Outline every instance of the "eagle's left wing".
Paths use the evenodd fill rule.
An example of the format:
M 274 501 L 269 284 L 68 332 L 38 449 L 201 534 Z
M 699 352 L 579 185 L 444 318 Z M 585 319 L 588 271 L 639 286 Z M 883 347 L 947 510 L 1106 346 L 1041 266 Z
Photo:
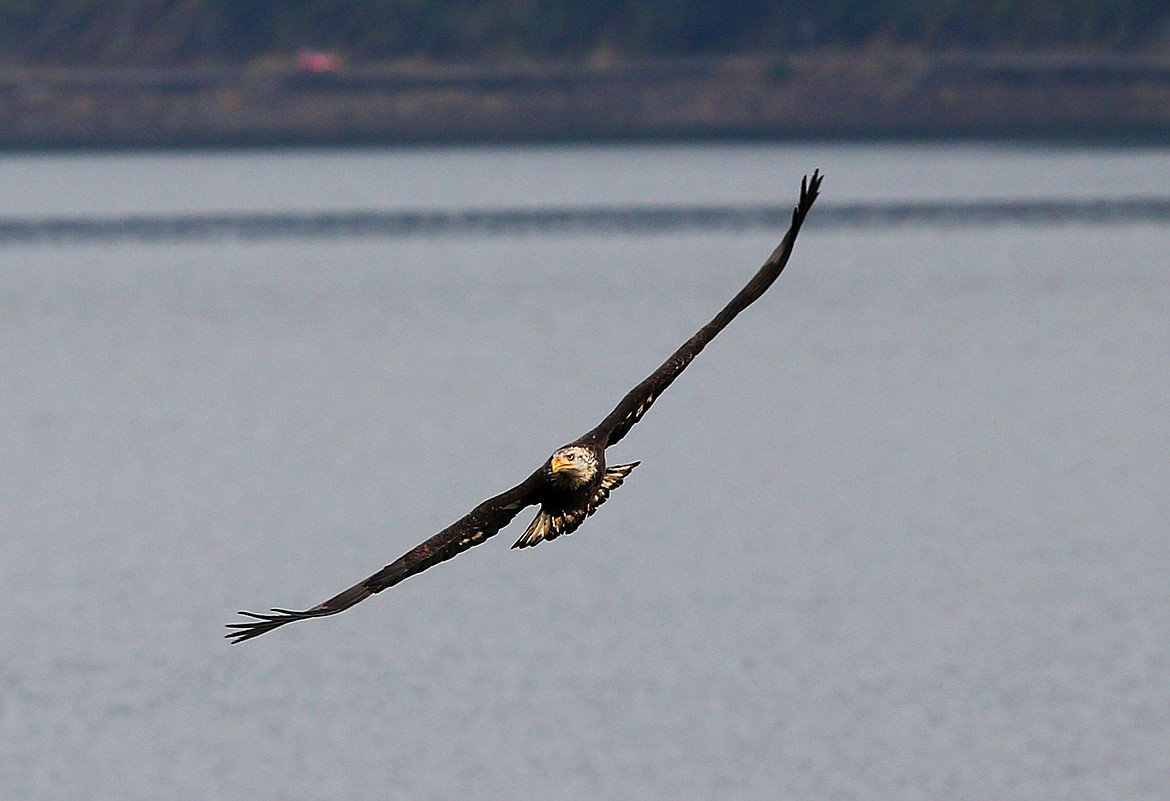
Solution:
M 583 441 L 600 442 L 606 447 L 614 445 L 637 423 L 654 402 L 714 337 L 742 311 L 761 296 L 773 283 L 787 264 L 802 224 L 818 195 L 823 177 L 816 171 L 810 176 L 803 177 L 798 204 L 794 207 L 791 225 L 780 243 L 749 283 L 707 324 L 688 340 L 665 362 L 647 378 L 630 391 L 597 427 L 582 437 Z
M 226 636 L 234 644 L 253 638 L 291 622 L 338 614 L 371 596 L 485 541 L 509 523 L 524 508 L 537 502 L 542 472 L 538 470 L 522 483 L 482 503 L 465 516 L 372 575 L 335 596 L 309 609 L 301 611 L 275 608 L 266 614 L 239 612 L 254 620 L 226 625 L 231 630 Z

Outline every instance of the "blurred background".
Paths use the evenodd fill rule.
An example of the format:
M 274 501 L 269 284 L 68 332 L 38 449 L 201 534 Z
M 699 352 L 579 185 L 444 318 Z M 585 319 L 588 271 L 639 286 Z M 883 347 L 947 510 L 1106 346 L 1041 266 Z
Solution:
M 51 2 L 0 0 L 0 589 L 0 797 L 7 799 L 782 799 L 1164 799 L 1170 783 L 1170 47 L 1165 3 L 885 3 Z M 611 456 L 644 464 L 577 534 L 522 552 L 508 550 L 528 516 L 492 540 L 337 617 L 295 625 L 233 648 L 221 637 L 237 610 L 311 606 L 365 576 L 529 473 L 555 448 L 591 427 L 740 288 L 782 236 L 803 176 L 817 167 L 827 176 L 784 276 L 698 357 Z
M 353 0 L 298 2 L 7 0 L 0 4 L 0 145 L 36 147 L 443 141 L 832 136 L 1165 137 L 1170 129 L 1170 11 L 1158 0 L 1061 2 L 980 0 L 968 3 L 868 2 L 862 0 L 668 4 L 635 0 L 604 2 L 360 2 Z

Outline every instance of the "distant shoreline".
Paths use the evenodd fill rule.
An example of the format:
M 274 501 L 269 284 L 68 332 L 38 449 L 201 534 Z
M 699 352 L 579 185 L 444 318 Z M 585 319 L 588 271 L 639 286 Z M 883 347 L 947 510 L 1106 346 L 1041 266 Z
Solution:
M 741 140 L 917 140 L 984 139 L 1148 144 L 1170 142 L 1170 56 L 963 54 L 863 51 L 622 62 L 617 64 L 417 65 L 362 66 L 315 73 L 290 68 L 181 70 L 0 68 L 0 149 L 11 151 L 86 149 L 154 149 L 281 146 Z

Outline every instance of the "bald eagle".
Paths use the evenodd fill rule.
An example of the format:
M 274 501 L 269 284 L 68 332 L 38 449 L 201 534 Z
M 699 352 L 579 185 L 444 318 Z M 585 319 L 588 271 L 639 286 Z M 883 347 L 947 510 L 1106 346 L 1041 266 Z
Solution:
M 607 466 L 605 450 L 621 440 L 704 347 L 744 309 L 758 299 L 774 282 L 788 262 L 803 221 L 818 196 L 823 177 L 816 171 L 802 180 L 799 201 L 794 208 L 791 225 L 779 245 L 745 287 L 713 319 L 688 340 L 651 375 L 631 390 L 594 429 L 556 451 L 533 473 L 517 485 L 475 507 L 471 512 L 361 582 L 312 608 L 301 611 L 275 608 L 268 614 L 239 612 L 252 620 L 227 624 L 231 631 L 225 636 L 234 643 L 246 641 L 291 622 L 337 614 L 373 595 L 487 540 L 508 524 L 526 507 L 539 504 L 539 512 L 512 547 L 525 548 L 572 533 L 609 498 L 639 463 Z

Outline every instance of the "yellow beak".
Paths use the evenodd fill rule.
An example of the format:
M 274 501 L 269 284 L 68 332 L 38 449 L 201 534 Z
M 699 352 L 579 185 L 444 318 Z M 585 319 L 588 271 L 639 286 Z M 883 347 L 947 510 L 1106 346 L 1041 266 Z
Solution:
M 568 467 L 572 462 L 569 460 L 559 456 L 554 456 L 551 461 L 551 472 L 556 473 Z

